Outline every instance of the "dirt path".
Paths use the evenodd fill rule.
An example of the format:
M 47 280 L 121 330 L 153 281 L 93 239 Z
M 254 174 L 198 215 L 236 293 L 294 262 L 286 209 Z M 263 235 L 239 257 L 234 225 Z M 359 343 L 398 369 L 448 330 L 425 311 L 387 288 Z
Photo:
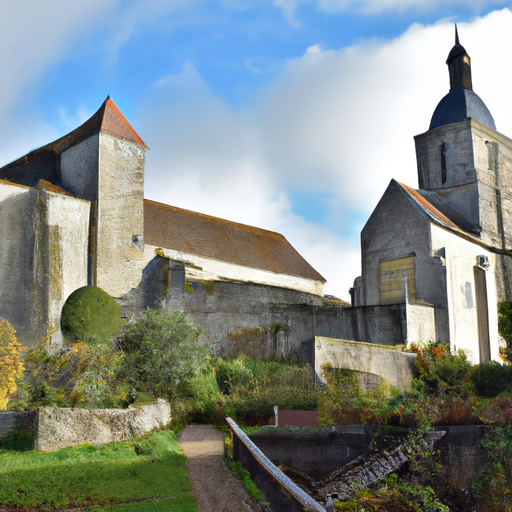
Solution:
M 197 504 L 199 512 L 261 512 L 259 505 L 249 496 L 240 482 L 231 472 L 224 461 L 224 450 L 223 435 L 212 426 L 196 425 L 189 425 L 179 435 L 178 442 L 187 459 L 186 467 Z

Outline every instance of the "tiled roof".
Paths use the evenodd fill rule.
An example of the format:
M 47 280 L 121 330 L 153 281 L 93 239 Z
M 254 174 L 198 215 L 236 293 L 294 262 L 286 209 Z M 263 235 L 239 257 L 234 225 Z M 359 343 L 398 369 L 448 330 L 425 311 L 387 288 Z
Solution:
M 324 278 L 297 252 L 283 236 L 277 233 L 225 220 L 163 204 L 148 200 L 144 200 L 145 243 L 163 248 L 272 272 L 280 273 L 325 282 Z
M 464 231 L 436 208 L 428 201 L 416 190 L 394 180 L 393 181 L 400 187 L 405 190 L 408 195 L 412 197 L 417 204 L 434 220 L 441 224 L 456 230 L 463 232 Z
M 108 96 L 97 112 L 80 126 L 68 134 L 52 142 L 33 151 L 4 167 L 3 169 L 22 166 L 45 157 L 49 154 L 60 154 L 75 143 L 83 140 L 93 134 L 101 131 L 109 133 L 123 139 L 139 144 L 147 149 L 146 145 L 126 119 L 111 99 Z

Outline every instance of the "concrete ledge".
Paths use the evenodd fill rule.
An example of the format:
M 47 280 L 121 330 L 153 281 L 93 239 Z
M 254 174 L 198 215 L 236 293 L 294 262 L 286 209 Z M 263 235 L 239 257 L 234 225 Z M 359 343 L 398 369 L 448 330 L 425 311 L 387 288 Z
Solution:
M 294 499 L 302 508 L 300 509 L 309 512 L 324 512 L 326 510 L 301 489 L 289 478 L 280 471 L 261 451 L 247 436 L 229 416 L 226 420 L 233 434 L 234 454 L 235 461 L 240 459 L 237 456 L 236 441 L 242 444 L 250 453 L 253 459 L 255 460 L 259 467 L 263 468 L 268 475 Z
M 414 365 L 416 358 L 416 354 L 401 351 L 397 348 L 356 341 L 339 340 L 325 337 L 315 337 L 315 374 L 321 381 L 325 382 L 323 369 L 324 365 L 330 365 L 334 368 L 346 369 L 378 375 L 384 379 L 393 386 L 401 390 L 405 390 L 409 388 L 412 381 L 416 375 L 416 369 Z
M 85 442 L 91 444 L 101 444 L 125 440 L 135 437 L 140 437 L 147 432 L 167 427 L 171 422 L 170 406 L 166 401 L 159 399 L 156 403 L 127 409 L 85 409 L 42 407 L 37 410 L 37 430 L 35 448 L 42 451 L 55 451 L 62 448 L 78 445 Z

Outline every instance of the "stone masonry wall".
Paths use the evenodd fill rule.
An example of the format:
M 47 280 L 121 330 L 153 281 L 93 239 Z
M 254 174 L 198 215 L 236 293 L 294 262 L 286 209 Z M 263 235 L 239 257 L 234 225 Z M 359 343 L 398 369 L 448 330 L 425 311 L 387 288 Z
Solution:
M 37 409 L 37 431 L 35 448 L 42 451 L 54 451 L 86 442 L 90 444 L 100 444 L 125 440 L 135 437 L 140 437 L 145 433 L 154 430 L 167 427 L 171 420 L 170 406 L 166 401 L 159 399 L 155 404 L 147 405 L 136 408 L 122 409 L 83 409 L 44 407 Z

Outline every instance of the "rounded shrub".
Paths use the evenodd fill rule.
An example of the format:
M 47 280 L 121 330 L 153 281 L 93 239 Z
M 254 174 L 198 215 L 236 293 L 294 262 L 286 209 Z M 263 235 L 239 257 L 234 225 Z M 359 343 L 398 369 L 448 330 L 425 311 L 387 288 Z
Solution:
M 512 366 L 504 365 L 494 361 L 485 361 L 476 368 L 472 376 L 472 378 L 477 394 L 484 397 L 493 398 L 504 392 L 512 393 Z
M 74 291 L 68 298 L 63 306 L 61 318 L 61 329 L 66 340 L 70 343 L 81 341 L 92 343 L 106 342 L 114 335 L 118 333 L 123 323 L 120 314 L 120 307 L 108 293 L 96 286 L 85 286 Z

